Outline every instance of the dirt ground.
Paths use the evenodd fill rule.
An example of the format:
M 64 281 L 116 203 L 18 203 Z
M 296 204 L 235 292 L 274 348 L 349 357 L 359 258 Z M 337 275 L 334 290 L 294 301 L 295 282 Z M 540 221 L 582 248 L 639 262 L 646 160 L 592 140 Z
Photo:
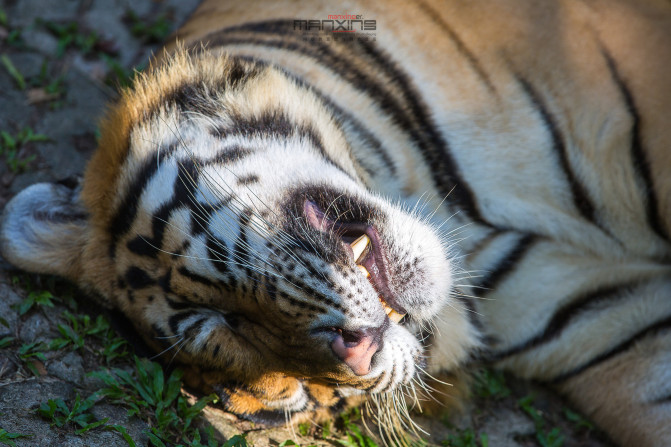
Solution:
M 0 183 L 0 210 L 15 193 L 31 184 L 79 176 L 96 145 L 97 123 L 106 103 L 116 97 L 116 87 L 129 81 L 134 67 L 141 68 L 163 39 L 188 16 L 198 0 L 1 0 L 0 5 Z M 76 292 L 77 307 L 63 297 L 69 295 L 67 286 L 52 284 L 53 279 L 21 274 L 0 259 L 0 444 L 26 446 L 130 446 L 119 431 L 95 429 L 76 435 L 73 422 L 60 427 L 36 410 L 47 401 L 62 399 L 70 408 L 79 396 L 88 396 L 102 386 L 101 380 L 87 374 L 111 366 L 132 371 L 129 355 L 109 361 L 96 346 L 101 343 L 94 332 L 83 333 L 84 346 L 54 347 L 53 342 L 63 335 L 63 325 L 74 325 L 66 312 L 96 312 L 85 297 Z M 610 443 L 557 396 L 538 385 L 486 371 L 479 374 L 474 398 L 468 413 L 449 422 L 417 418 L 426 432 L 418 445 L 488 446 L 501 447 L 540 446 L 606 446 Z M 244 422 L 211 407 L 203 412 L 222 440 L 245 433 L 248 445 L 375 445 L 365 438 L 360 438 L 342 420 L 330 430 L 310 424 L 295 428 L 266 429 Z M 90 409 L 94 421 L 109 418 L 107 424 L 122 425 L 136 445 L 152 445 L 148 433 L 150 421 L 128 416 L 126 409 L 103 400 Z M 39 302 L 45 289 L 55 296 L 53 307 Z

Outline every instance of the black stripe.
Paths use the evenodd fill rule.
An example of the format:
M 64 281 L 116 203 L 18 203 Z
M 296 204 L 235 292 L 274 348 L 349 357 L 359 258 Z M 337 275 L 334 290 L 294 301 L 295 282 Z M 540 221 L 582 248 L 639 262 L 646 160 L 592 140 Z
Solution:
M 158 325 L 154 324 L 153 323 L 152 328 L 157 338 L 162 339 L 158 342 L 162 343 L 166 343 L 164 339 L 168 338 L 168 336 Z
M 174 310 L 178 310 L 192 309 L 196 307 L 198 306 L 194 304 L 187 301 L 187 302 L 182 301 L 178 301 L 171 299 L 167 294 L 164 298 L 169 307 Z
M 473 70 L 491 93 L 498 96 L 498 94 L 490 78 L 483 68 L 475 54 L 467 47 L 463 41 L 454 30 L 441 16 L 440 12 L 423 2 L 418 0 L 417 4 L 425 13 L 428 19 L 432 21 L 444 31 L 453 42 L 459 53 L 465 57 Z
M 214 164 L 231 164 L 239 161 L 256 152 L 256 150 L 249 148 L 242 147 L 235 145 L 223 149 L 209 159 L 202 159 L 198 160 L 198 165 L 200 168 Z M 221 136 L 220 134 L 210 131 L 213 136 Z
M 215 212 L 225 209 L 233 199 L 233 196 L 227 196 L 215 203 L 206 203 L 193 201 L 190 205 L 191 225 L 190 223 L 191 230 L 190 235 L 194 237 L 204 233 L 209 233 L 209 229 L 208 226 Z
M 377 387 L 387 376 L 387 372 L 385 371 L 371 384 L 363 388 L 364 391 L 368 391 Z
M 429 114 L 428 109 L 407 75 L 388 56 L 368 42 L 358 42 L 358 46 L 349 41 L 345 52 L 349 58 L 360 56 L 368 56 L 368 63 L 363 64 L 370 69 L 365 72 L 358 69 L 355 64 L 346 63 L 341 56 L 334 51 L 335 42 L 331 45 L 316 41 L 302 42 L 292 28 L 292 21 L 271 21 L 245 25 L 218 31 L 207 36 L 203 40 L 214 46 L 233 45 L 237 44 L 256 45 L 293 51 L 314 59 L 336 73 L 358 90 L 372 98 L 383 112 L 390 116 L 392 122 L 399 126 L 417 146 L 432 174 L 435 186 L 445 196 L 450 195 L 451 199 L 467 213 L 470 219 L 486 224 L 477 207 L 474 194 L 460 175 L 460 171 L 450 154 L 448 143 L 442 138 Z M 258 34 L 241 37 L 230 36 L 236 32 L 253 32 Z M 385 74 L 387 78 L 384 83 L 374 77 L 374 73 Z M 394 88 L 401 92 L 401 100 L 395 93 Z M 268 34 L 272 38 L 263 38 Z M 359 53 L 352 50 L 358 48 Z
M 192 281 L 202 284 L 208 287 L 217 288 L 216 284 L 209 279 L 203 276 L 198 274 L 190 271 L 187 267 L 183 266 L 178 268 L 178 273 Z
M 476 294 L 483 297 L 496 288 L 515 268 L 533 246 L 538 238 L 534 235 L 530 234 L 526 234 L 519 239 L 517 243 L 497 264 L 483 279 L 478 286 Z
M 242 59 L 232 57 L 230 61 L 230 71 L 219 79 L 216 85 L 212 85 L 213 81 L 211 78 L 193 79 L 178 85 L 172 89 L 165 90 L 158 100 L 149 108 L 143 111 L 138 122 L 143 122 L 155 117 L 159 111 L 174 106 L 181 112 L 196 112 L 206 116 L 217 117 L 221 110 L 221 105 L 217 95 L 221 92 L 231 89 L 242 88 L 245 84 L 259 75 L 264 67 L 257 64 L 247 63 Z
M 230 252 L 225 242 L 214 236 L 211 235 L 207 237 L 206 244 L 209 256 L 212 263 L 216 270 L 223 274 L 227 274 L 231 271 L 228 266 L 228 262 L 233 262 L 231 258 Z
M 317 313 L 327 313 L 327 309 L 324 308 L 318 305 L 309 303 L 305 301 L 297 299 L 290 295 L 286 293 L 279 291 L 276 295 L 288 302 L 293 306 L 306 310 Z M 285 311 L 281 309 L 285 314 L 290 315 L 290 313 Z M 310 298 L 315 298 L 317 297 L 310 296 Z
M 162 288 L 165 293 L 171 293 L 172 291 L 170 284 L 172 275 L 172 268 L 170 268 L 166 273 L 164 276 L 158 278 L 158 285 Z
M 671 329 L 671 317 L 667 317 L 646 328 L 641 330 L 625 341 L 617 345 L 608 351 L 596 357 L 582 365 L 559 375 L 550 381 L 550 383 L 557 384 L 567 380 L 585 371 L 590 368 L 608 360 L 618 355 L 627 351 L 640 341 L 648 337 L 654 337 L 661 333 Z
M 192 316 L 197 314 L 199 312 L 191 310 L 192 311 L 187 311 L 175 314 L 170 317 L 168 321 L 169 326 L 172 331 L 174 335 L 178 335 L 179 331 L 179 324 L 186 319 Z
M 123 278 L 130 288 L 135 289 L 141 289 L 149 287 L 157 283 L 153 278 L 152 278 L 143 270 L 136 266 L 132 266 L 128 268 Z
M 556 154 L 571 190 L 574 205 L 585 219 L 597 226 L 601 228 L 596 219 L 594 205 L 585 187 L 575 174 L 570 163 L 566 146 L 558 127 L 557 121 L 539 94 L 527 80 L 517 73 L 515 77 L 539 114 L 545 126 L 551 137 L 553 150 Z
M 483 331 L 484 329 L 483 323 L 481 321 L 478 317 L 478 313 L 472 298 L 458 294 L 456 294 L 456 299 L 463 303 L 463 304 L 466 309 L 467 315 L 472 325 L 478 330 Z
M 127 243 L 127 248 L 135 254 L 143 256 L 156 257 L 163 244 L 163 239 L 168 222 L 172 213 L 177 207 L 186 203 L 192 210 L 192 215 L 200 211 L 194 204 L 195 191 L 198 181 L 199 171 L 191 159 L 190 160 L 178 161 L 178 174 L 173 185 L 172 199 L 168 202 L 164 203 L 152 216 L 152 236 L 140 235 Z
M 332 307 L 341 311 L 346 311 L 341 304 L 334 301 L 334 300 L 315 289 L 297 277 L 288 273 L 283 275 L 289 283 L 299 288 L 303 294 L 312 299 L 321 302 L 323 302 Z M 311 267 L 311 263 L 303 261 L 303 267 Z M 283 297 L 286 295 L 281 292 L 278 294 Z M 325 311 L 321 307 L 320 310 Z
M 114 257 L 118 240 L 129 231 L 137 215 L 139 202 L 142 193 L 151 179 L 159 168 L 159 157 L 166 158 L 171 156 L 177 148 L 172 143 L 169 147 L 155 152 L 145 161 L 131 184 L 127 189 L 120 204 L 110 222 L 108 229 L 110 236 L 110 240 L 109 253 L 110 257 Z
M 670 393 L 666 395 L 655 399 L 648 402 L 648 404 L 657 405 L 671 404 L 671 393 Z
M 659 237 L 667 241 L 671 240 L 658 206 L 658 199 L 652 176 L 651 167 L 643 145 L 641 131 L 641 119 L 639 111 L 632 94 L 627 84 L 620 74 L 616 63 L 609 51 L 602 46 L 601 49 L 602 54 L 606 61 L 612 79 L 622 95 L 626 108 L 632 119 L 631 132 L 631 147 L 630 152 L 631 160 L 636 172 L 643 183 L 642 187 L 644 196 L 642 199 L 646 207 L 646 213 L 648 224 Z
M 510 356 L 515 355 L 551 341 L 557 339 L 568 326 L 581 315 L 596 308 L 604 303 L 623 299 L 626 293 L 637 287 L 639 282 L 605 286 L 570 299 L 568 303 L 557 310 L 542 332 L 515 346 L 504 351 L 495 353 L 491 356 L 487 356 L 488 361 L 498 361 Z
M 238 186 L 246 186 L 254 183 L 258 183 L 259 179 L 258 175 L 254 174 L 251 174 L 239 177 L 238 177 L 236 182 Z
M 197 329 L 197 326 L 201 325 L 202 323 L 208 319 L 207 317 L 203 317 L 198 319 L 191 324 L 187 327 L 182 330 L 183 335 L 184 334 L 188 337 L 193 338 L 193 335 L 189 333 Z
M 240 135 L 250 138 L 257 136 L 268 136 L 284 138 L 298 137 L 307 140 L 320 154 L 327 162 L 351 178 L 350 174 L 345 171 L 343 167 L 336 163 L 326 151 L 321 135 L 317 131 L 310 123 L 299 123 L 291 120 L 281 109 L 269 110 L 264 111 L 261 115 L 249 116 L 234 115 L 230 118 L 233 124 L 228 126 L 217 126 L 210 131 L 213 135 L 227 137 Z
M 451 155 L 449 143 L 443 138 L 431 116 L 428 106 L 424 102 L 420 94 L 407 74 L 381 48 L 373 46 L 372 42 L 360 41 L 359 44 L 367 55 L 372 57 L 376 64 L 375 69 L 385 71 L 394 86 L 401 90 L 403 99 L 407 102 L 407 107 L 388 101 L 389 96 L 377 97 L 378 101 L 384 110 L 397 120 L 415 143 L 425 160 L 427 166 L 432 175 L 435 186 L 444 197 L 450 196 L 451 202 L 461 207 L 472 220 L 491 226 L 482 216 L 477 206 L 475 195 L 461 175 L 460 169 Z M 405 111 L 405 115 L 398 114 Z
M 391 157 L 383 147 L 381 142 L 366 128 L 362 122 L 340 107 L 328 97 L 320 90 L 311 86 L 311 92 L 317 96 L 331 112 L 334 116 L 336 122 L 346 123 L 351 127 L 351 131 L 358 135 L 359 143 L 379 157 L 391 176 L 395 176 L 397 172 L 396 167 Z M 352 157 L 353 161 L 357 163 L 371 176 L 378 176 L 382 173 L 368 166 L 361 160 Z M 302 80 L 288 73 L 284 74 L 289 77 L 300 85 L 304 84 Z
M 363 144 L 367 149 L 375 153 L 381 160 L 391 175 L 395 175 L 397 171 L 393 161 L 383 147 L 381 142 L 364 126 L 362 122 L 340 107 L 321 91 L 314 86 L 308 84 L 302 79 L 287 71 L 283 71 L 284 75 L 293 81 L 301 88 L 308 89 L 324 103 L 327 109 L 331 111 L 335 119 L 336 125 L 346 122 L 359 137 L 359 142 Z M 361 160 L 352 157 L 352 161 L 361 165 L 362 169 L 372 176 L 376 176 L 382 173 L 368 166 Z M 245 59 L 258 65 L 265 66 L 272 65 L 272 62 L 243 56 L 237 56 L 241 59 Z
M 247 228 L 251 218 L 251 210 L 246 209 L 242 211 L 238 218 L 239 229 L 239 233 L 235 243 L 233 252 L 236 260 L 242 265 L 247 277 L 252 277 L 252 271 L 250 267 L 251 262 L 247 234 Z

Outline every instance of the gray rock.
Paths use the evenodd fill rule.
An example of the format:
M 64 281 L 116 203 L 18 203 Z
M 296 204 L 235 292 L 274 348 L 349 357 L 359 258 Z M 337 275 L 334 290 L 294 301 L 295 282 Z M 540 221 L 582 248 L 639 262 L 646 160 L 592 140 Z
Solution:
M 5 384 L 0 389 L 0 426 L 7 429 L 1 422 L 12 416 L 28 416 L 32 414 L 32 410 L 50 399 L 60 399 L 68 400 L 74 397 L 74 390 L 73 386 L 59 380 L 30 378 L 23 381 Z
M 31 28 L 24 30 L 21 35 L 24 43 L 33 50 L 48 56 L 55 55 L 58 47 L 58 41 L 52 34 L 37 27 L 31 27 Z
M 496 413 L 496 416 L 488 419 L 483 426 L 481 431 L 488 435 L 489 445 L 499 447 L 520 447 L 519 443 L 515 441 L 515 437 L 521 435 L 526 435 L 531 433 L 535 433 L 535 427 L 532 421 L 527 417 L 515 411 L 505 409 Z
M 35 312 L 26 319 L 21 325 L 19 333 L 19 339 L 25 343 L 31 343 L 39 340 L 56 336 L 56 332 L 50 321 L 40 312 Z
M 127 66 L 132 65 L 134 58 L 137 45 L 126 24 L 122 22 L 123 15 L 125 14 L 126 8 L 122 8 L 114 7 L 113 2 L 97 2 L 92 9 L 84 15 L 84 19 L 89 28 L 96 30 L 100 35 L 102 39 L 114 41 L 116 46 L 119 50 L 118 58 L 122 66 Z
M 92 82 L 80 73 L 70 71 L 66 78 L 67 93 L 65 99 L 65 106 L 61 109 L 47 112 L 40 123 L 36 127 L 36 131 L 49 137 L 50 141 L 37 144 L 36 147 L 44 163 L 49 166 L 52 178 L 59 179 L 70 177 L 82 173 L 84 169 L 89 156 L 90 150 L 82 152 L 79 141 L 88 140 L 95 142 L 93 136 L 96 130 L 97 122 L 107 101 L 105 94 Z
M 50 399 L 63 399 L 70 407 L 77 392 L 73 386 L 61 381 L 56 381 L 49 379 L 31 379 L 20 382 L 5 384 L 0 389 L 0 427 L 11 432 L 32 436 L 28 438 L 20 438 L 15 440 L 17 446 L 61 447 L 65 446 L 100 447 L 117 447 L 128 446 L 119 433 L 101 429 L 95 429 L 80 436 L 74 434 L 76 427 L 72 426 L 67 426 L 60 429 L 53 429 L 48 421 L 37 415 L 34 410 Z M 91 411 L 94 416 L 99 419 L 110 417 L 109 423 L 119 423 L 124 425 L 138 445 L 148 445 L 148 439 L 142 432 L 147 429 L 146 425 L 136 418 L 129 420 L 125 416 L 125 410 L 111 405 L 96 405 Z M 88 396 L 84 393 L 80 393 L 83 399 Z
M 26 107 L 26 100 L 25 93 L 19 90 L 14 81 L 2 66 L 0 69 L 0 104 L 3 104 L 0 108 L 0 122 L 2 126 L 1 130 L 4 130 L 14 134 L 27 124 L 31 113 L 30 108 Z M 1 163 L 4 165 L 4 158 Z
M 149 445 L 149 440 L 147 434 L 149 427 L 145 422 L 136 417 L 127 417 L 127 411 L 124 407 L 101 403 L 92 408 L 92 412 L 98 420 L 109 418 L 108 424 L 115 424 L 124 426 L 128 433 L 138 446 L 143 445 Z M 120 439 L 122 435 L 117 435 Z
M 84 377 L 85 372 L 82 363 L 82 357 L 75 352 L 70 352 L 61 358 L 53 360 L 47 364 L 47 370 L 49 374 L 76 385 L 80 385 Z
M 14 291 L 11 285 L 0 281 L 0 317 L 2 317 L 7 324 L 6 328 L 3 324 L 0 324 L 0 333 L 5 333 L 14 334 L 18 317 L 12 306 L 16 305 L 22 301 L 23 297 Z
M 71 21 L 76 18 L 77 10 L 80 4 L 80 0 L 60 0 L 56 2 L 52 0 L 20 0 L 12 10 L 8 11 L 10 19 L 10 24 L 15 27 L 26 27 L 34 24 L 36 19 L 40 19 L 46 21 Z
M 15 53 L 10 53 L 9 57 L 12 63 L 20 74 L 27 80 L 40 74 L 41 68 L 45 57 L 37 53 L 31 52 Z

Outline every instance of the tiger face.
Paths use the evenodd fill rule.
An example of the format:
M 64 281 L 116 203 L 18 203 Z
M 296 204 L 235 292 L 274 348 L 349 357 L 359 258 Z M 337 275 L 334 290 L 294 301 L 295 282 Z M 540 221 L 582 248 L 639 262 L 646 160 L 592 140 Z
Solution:
M 59 272 L 103 297 L 106 303 L 123 311 L 151 347 L 167 361 L 177 361 L 195 371 L 190 382 L 223 395 L 229 409 L 248 417 L 277 410 L 282 422 L 286 411 L 299 413 L 323 407 L 335 407 L 342 399 L 367 393 L 384 393 L 411 386 L 428 364 L 423 342 L 438 317 L 446 328 L 442 336 L 452 337 L 440 368 L 455 368 L 479 342 L 462 302 L 452 295 L 455 252 L 427 219 L 410 210 L 409 205 L 374 194 L 358 172 L 342 128 L 315 94 L 273 67 L 242 60 L 180 53 L 165 67 L 144 76 L 109 114 L 100 150 L 90 164 L 80 196 L 55 185 L 38 185 L 23 192 L 9 207 L 8 216 L 28 215 L 40 207 L 34 201 L 48 201 L 75 208 L 67 224 L 80 227 L 68 241 L 68 251 L 53 254 Z M 3 250 L 17 265 L 44 272 L 43 259 L 22 259 L 18 254 L 32 251 L 11 241 L 28 239 L 25 224 L 6 220 L 4 233 L 21 233 L 22 237 L 5 237 Z M 53 223 L 43 222 L 51 236 L 58 234 Z

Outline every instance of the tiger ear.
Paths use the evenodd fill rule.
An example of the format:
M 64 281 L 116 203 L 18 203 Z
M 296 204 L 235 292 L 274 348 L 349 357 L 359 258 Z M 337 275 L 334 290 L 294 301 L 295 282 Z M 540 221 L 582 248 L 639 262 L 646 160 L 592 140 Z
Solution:
M 16 267 L 32 272 L 58 275 L 73 280 L 80 278 L 82 252 L 85 246 L 89 225 L 88 213 L 79 200 L 79 188 L 57 183 L 39 183 L 24 189 L 5 206 L 0 223 L 0 251 L 5 259 Z

